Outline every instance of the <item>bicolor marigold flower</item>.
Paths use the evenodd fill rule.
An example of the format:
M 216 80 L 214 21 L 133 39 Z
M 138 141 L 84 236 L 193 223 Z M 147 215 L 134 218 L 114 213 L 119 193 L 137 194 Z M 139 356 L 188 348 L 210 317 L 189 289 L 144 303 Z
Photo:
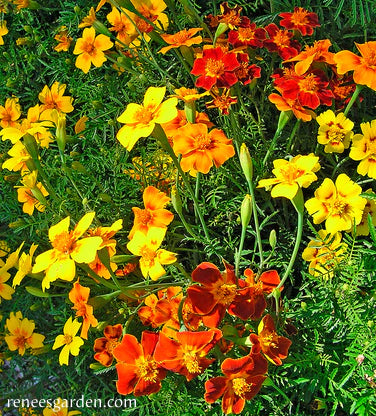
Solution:
M 40 108 L 41 118 L 43 120 L 49 120 L 53 121 L 51 114 L 54 109 L 60 112 L 64 113 L 68 113 L 73 112 L 74 108 L 72 104 L 73 98 L 69 96 L 63 96 L 66 89 L 66 84 L 60 84 L 59 82 L 55 81 L 50 89 L 46 84 L 43 90 L 39 93 L 38 97 L 42 104 Z
M 299 100 L 286 98 L 276 93 L 273 93 L 268 96 L 269 101 L 276 105 L 277 109 L 282 112 L 283 111 L 287 112 L 290 111 L 294 114 L 296 118 L 305 121 L 310 121 L 315 115 L 314 111 L 304 108 L 299 102 Z
M 265 29 L 268 34 L 269 38 L 263 41 L 263 46 L 266 47 L 269 52 L 277 52 L 280 57 L 285 60 L 293 57 L 298 54 L 300 49 L 300 45 L 298 41 L 291 38 L 293 37 L 293 33 L 283 29 L 278 28 L 273 22 L 265 27 Z
M 250 83 L 254 80 L 261 77 L 261 68 L 254 64 L 249 64 L 249 58 L 248 54 L 244 53 L 238 53 L 237 56 L 240 66 L 235 70 L 235 74 L 240 82 L 244 85 L 248 85 Z
M 240 16 L 241 12 L 243 8 L 242 7 L 237 5 L 233 7 L 234 8 L 229 7 L 228 2 L 224 2 L 220 4 L 220 9 L 221 13 L 215 17 L 219 24 L 220 23 L 226 24 L 227 28 L 234 29 L 241 24 L 244 18 L 244 17 Z
M 71 44 L 73 40 L 73 38 L 68 35 L 68 30 L 66 26 L 62 26 L 59 31 L 55 36 L 54 39 L 59 42 L 58 43 L 54 48 L 57 52 L 66 51 L 68 51 Z
M 59 355 L 59 361 L 60 365 L 68 365 L 69 361 L 69 355 L 78 356 L 80 348 L 84 343 L 83 339 L 76 335 L 78 331 L 81 326 L 77 319 L 72 320 L 72 317 L 69 317 L 64 326 L 63 331 L 63 335 L 58 335 L 55 340 L 54 344 L 52 348 L 54 350 L 58 348 L 63 347 Z
M 202 28 L 192 28 L 188 29 L 184 29 L 174 34 L 168 35 L 170 34 L 162 34 L 161 36 L 164 41 L 168 44 L 168 46 L 162 47 L 158 53 L 166 54 L 169 50 L 183 46 L 189 47 L 193 45 L 202 43 L 202 36 L 195 36 L 198 32 L 202 30 Z
M 236 48 L 243 46 L 248 46 L 254 48 L 261 47 L 263 46 L 263 42 L 266 38 L 266 32 L 264 28 L 257 28 L 255 23 L 251 22 L 247 17 L 243 17 L 242 22 L 236 30 L 230 30 L 228 37 L 228 42 Z
M 104 337 L 98 338 L 94 341 L 94 349 L 95 353 L 94 355 L 94 359 L 101 363 L 103 366 L 108 367 L 112 364 L 114 358 L 113 354 L 114 348 L 120 344 L 120 339 L 122 335 L 123 328 L 121 324 L 115 325 L 107 325 L 104 329 Z
M 280 13 L 279 16 L 283 18 L 279 24 L 287 29 L 297 30 L 304 36 L 313 34 L 313 28 L 320 26 L 318 21 L 318 17 L 316 13 L 307 11 L 307 10 L 301 7 L 295 7 L 293 12 L 288 12 Z

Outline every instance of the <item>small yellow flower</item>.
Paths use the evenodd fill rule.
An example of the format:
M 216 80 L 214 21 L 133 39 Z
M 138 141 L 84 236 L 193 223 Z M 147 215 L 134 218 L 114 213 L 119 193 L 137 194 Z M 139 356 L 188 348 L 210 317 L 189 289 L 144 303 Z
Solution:
M 146 235 L 140 231 L 136 231 L 131 241 L 127 245 L 128 250 L 133 254 L 141 257 L 139 261 L 141 272 L 146 279 L 149 275 L 152 280 L 156 280 L 165 274 L 165 269 L 161 266 L 164 265 L 173 264 L 176 260 L 176 254 L 159 248 L 163 240 L 166 233 L 166 229 L 153 227 L 148 230 Z
M 8 152 L 8 156 L 12 156 L 2 164 L 2 169 L 7 169 L 11 171 L 25 171 L 27 168 L 27 164 L 26 166 L 27 161 L 31 159 L 31 155 L 27 152 L 26 148 L 19 139 Z
M 334 183 L 330 178 L 325 178 L 322 184 L 315 192 L 314 197 L 305 202 L 305 206 L 309 214 L 313 216 L 313 223 L 319 224 L 325 221 L 325 226 L 327 231 L 332 234 L 338 231 L 347 231 L 351 230 L 354 224 L 357 225 L 361 222 L 363 211 L 367 200 L 359 195 L 362 191 L 360 186 L 355 183 L 345 174 L 340 174 Z
M 41 120 L 48 120 L 55 121 L 51 117 L 51 113 L 54 109 L 60 112 L 64 113 L 68 113 L 73 112 L 74 108 L 72 104 L 73 98 L 69 96 L 63 96 L 66 89 L 66 84 L 62 84 L 56 81 L 55 80 L 50 89 L 46 84 L 43 88 L 38 97 L 42 104 L 40 109 L 41 115 Z
M 52 348 L 54 350 L 58 348 L 63 347 L 59 355 L 59 361 L 60 365 L 68 365 L 69 361 L 69 353 L 76 357 L 79 353 L 79 349 L 84 343 L 83 339 L 76 335 L 81 326 L 81 324 L 76 318 L 73 322 L 71 316 L 67 321 L 64 326 L 63 335 L 58 335 L 55 340 L 54 344 Z
M 19 103 L 18 104 L 19 98 L 14 97 L 6 99 L 4 106 L 0 106 L 0 127 L 4 128 L 7 127 L 13 127 L 17 125 L 17 121 L 21 115 L 21 107 Z M 1 27 L 0 32 L 1 34 Z
M 23 203 L 23 212 L 32 215 L 35 207 L 39 212 L 44 212 L 46 203 L 46 201 L 44 197 L 49 195 L 48 191 L 44 187 L 39 181 L 37 184 L 37 170 L 30 173 L 25 175 L 24 175 L 21 181 L 24 186 L 17 186 L 18 201 Z
M 274 168 L 272 172 L 277 178 L 265 179 L 259 181 L 258 188 L 263 187 L 267 188 L 272 187 L 271 194 L 272 198 L 283 197 L 290 199 L 290 200 L 294 198 L 301 187 L 308 187 L 313 182 L 317 180 L 317 176 L 313 173 L 320 169 L 320 166 L 318 162 L 319 158 L 312 154 L 306 156 L 300 155 L 295 156 L 289 161 L 282 159 L 278 159 L 273 161 Z
M 0 303 L 2 298 L 6 300 L 10 300 L 15 290 L 6 283 L 9 279 L 11 275 L 8 272 L 8 270 L 14 267 L 17 263 L 19 259 L 19 253 L 22 248 L 24 243 L 22 243 L 15 252 L 10 253 L 7 258 L 6 262 L 0 259 Z
M 12 284 L 13 288 L 21 283 L 24 277 L 30 273 L 31 273 L 32 269 L 32 259 L 36 249 L 39 246 L 33 243 L 30 248 L 29 253 L 30 254 L 27 254 L 23 252 L 19 258 L 18 265 L 18 270 L 16 274 L 13 279 L 13 283 Z
M 142 105 L 132 103 L 128 104 L 125 111 L 117 118 L 118 122 L 126 124 L 117 132 L 117 138 L 124 147 L 129 151 L 131 150 L 140 137 L 148 137 L 152 132 L 156 124 L 167 123 L 176 117 L 178 113 L 176 108 L 177 102 L 177 98 L 170 98 L 162 103 L 163 98 L 167 87 L 149 87 L 146 91 Z
M 74 411 L 68 411 L 68 400 L 66 399 L 62 399 L 59 397 L 53 401 L 53 406 L 48 405 L 43 411 L 43 416 L 72 416 L 81 414 L 81 412 L 76 410 Z
M 324 151 L 327 153 L 341 153 L 350 146 L 350 142 L 353 136 L 352 130 L 355 124 L 352 121 L 345 117 L 344 113 L 335 114 L 332 110 L 328 110 L 319 115 L 316 119 L 320 126 L 318 132 L 318 143 L 325 145 Z
M 4 36 L 5 35 L 9 32 L 6 26 L 6 22 L 5 20 L 1 22 L 0 23 L 0 45 L 4 45 L 3 35 Z

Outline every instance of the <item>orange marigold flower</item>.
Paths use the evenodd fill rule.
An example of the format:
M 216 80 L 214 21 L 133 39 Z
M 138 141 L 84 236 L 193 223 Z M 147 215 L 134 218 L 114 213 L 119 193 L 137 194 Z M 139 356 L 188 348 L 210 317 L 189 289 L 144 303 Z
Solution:
M 305 121 L 310 121 L 315 114 L 312 110 L 306 109 L 301 105 L 297 99 L 288 99 L 276 93 L 273 93 L 268 96 L 269 101 L 276 105 L 277 109 L 282 112 L 283 111 L 292 111 L 296 118 Z
M 227 160 L 235 155 L 235 151 L 232 144 L 232 140 L 227 138 L 223 131 L 218 129 L 212 129 L 209 133 L 207 124 L 199 123 L 188 124 L 180 128 L 178 132 L 174 137 L 173 149 L 176 155 L 182 154 L 182 158 L 180 163 L 184 172 L 190 172 L 193 176 L 197 172 L 208 173 L 213 164 L 218 168 Z
M 246 400 L 251 400 L 259 391 L 266 377 L 267 367 L 267 361 L 259 354 L 251 354 L 238 359 L 226 358 L 221 365 L 221 369 L 224 375 L 210 379 L 205 382 L 205 400 L 209 403 L 213 403 L 222 396 L 222 409 L 224 414 L 231 414 L 229 413 L 239 414 L 243 411 Z
M 258 327 L 258 335 L 251 333 L 249 338 L 252 345 L 252 353 L 257 354 L 261 351 L 267 359 L 276 365 L 281 365 L 282 361 L 281 360 L 286 358 L 288 354 L 288 350 L 292 342 L 287 338 L 280 336 L 276 333 L 275 326 L 273 319 L 268 313 L 261 321 Z
M 362 56 L 359 56 L 347 50 L 341 51 L 335 54 L 334 60 L 337 65 L 337 70 L 338 74 L 343 74 L 349 71 L 353 71 L 353 79 L 356 84 L 365 85 L 374 90 L 376 90 L 376 41 L 372 41 L 362 44 L 354 43 Z
M 14 127 L 17 125 L 17 121 L 21 115 L 21 107 L 18 102 L 19 98 L 13 97 L 6 99 L 4 106 L 0 106 L 0 126 L 3 128 L 10 127 Z
M 78 29 L 79 28 L 91 27 L 96 20 L 96 16 L 95 11 L 93 7 L 91 7 L 87 16 L 83 18 L 82 22 L 78 25 Z
M 313 35 L 313 27 L 319 27 L 318 17 L 316 13 L 307 11 L 307 10 L 301 7 L 295 7 L 292 13 L 287 12 L 278 14 L 283 18 L 280 22 L 280 25 L 288 29 L 298 30 L 303 36 L 308 35 Z
M 233 71 L 240 66 L 235 53 L 233 52 L 224 52 L 221 47 L 216 47 L 218 48 L 204 49 L 202 57 L 195 60 L 190 74 L 200 76 L 196 81 L 196 86 L 209 90 L 215 85 L 218 87 L 230 87 L 235 84 L 238 80 Z
M 192 28 L 188 29 L 184 29 L 174 34 L 168 35 L 170 34 L 162 34 L 161 36 L 164 41 L 169 45 L 164 47 L 158 52 L 164 54 L 170 50 L 174 48 L 178 48 L 181 46 L 186 46 L 188 47 L 193 45 L 202 43 L 202 36 L 195 36 L 198 32 L 202 30 L 202 28 Z
M 68 30 L 66 26 L 62 26 L 59 31 L 58 34 L 55 35 L 54 39 L 58 41 L 59 43 L 53 49 L 59 52 L 64 51 L 68 51 L 69 48 L 73 39 L 72 37 L 68 36 Z
M 72 309 L 76 310 L 76 317 L 83 316 L 83 323 L 81 329 L 80 337 L 84 339 L 88 338 L 87 334 L 90 326 L 97 327 L 98 323 L 97 319 L 93 316 L 93 306 L 88 304 L 90 292 L 90 288 L 88 287 L 81 286 L 77 280 L 74 284 L 72 289 L 69 293 L 69 299 L 74 305 Z
M 129 13 L 125 9 L 121 9 L 122 11 L 119 10 L 115 7 L 113 7 L 111 12 L 107 15 L 107 19 L 112 26 L 109 30 L 117 33 L 117 37 L 123 44 L 129 45 L 133 39 L 137 36 L 137 32 L 133 23 L 129 19 L 124 12 Z
M 82 38 L 78 38 L 72 54 L 78 55 L 77 60 L 76 58 L 75 66 L 80 69 L 85 73 L 88 73 L 92 63 L 95 67 L 100 67 L 107 59 L 105 56 L 104 51 L 109 49 L 114 45 L 111 41 L 106 35 L 102 34 L 95 36 L 95 30 L 92 26 L 91 28 L 85 28 L 82 35 Z
M 142 231 L 145 235 L 150 227 L 166 228 L 170 224 L 174 217 L 173 213 L 163 208 L 170 202 L 170 198 L 165 193 L 160 191 L 153 186 L 148 186 L 143 193 L 143 200 L 145 209 L 141 209 L 137 207 L 133 207 L 132 210 L 135 216 L 133 226 L 128 236 L 129 239 L 132 239 L 136 231 Z
M 216 359 L 209 359 L 205 357 L 208 353 L 216 344 L 222 336 L 222 332 L 217 328 L 206 331 L 197 332 L 185 331 L 176 333 L 176 339 L 168 338 L 165 334 L 160 333 L 158 342 L 155 349 L 154 358 L 166 369 L 184 375 L 189 382 L 199 374 L 200 374 Z
M 297 55 L 300 49 L 300 45 L 298 41 L 291 38 L 293 37 L 293 33 L 283 29 L 278 28 L 273 22 L 265 27 L 265 29 L 269 35 L 269 39 L 265 39 L 262 44 L 271 52 L 276 52 L 284 59 L 288 59 Z
M 42 104 L 40 108 L 41 118 L 43 120 L 49 120 L 53 121 L 51 113 L 55 109 L 59 112 L 64 113 L 68 113 L 73 112 L 74 108 L 72 104 L 73 98 L 69 96 L 63 96 L 66 89 L 66 84 L 60 84 L 59 82 L 55 81 L 50 89 L 47 84 L 39 94 L 38 97 Z
M 166 377 L 166 370 L 161 367 L 154 357 L 154 351 L 159 338 L 158 334 L 147 331 L 143 331 L 140 344 L 133 335 L 125 334 L 120 344 L 114 348 L 113 353 L 118 362 L 116 366 L 118 377 L 116 385 L 118 393 L 126 395 L 132 393 L 135 397 L 152 394 L 158 392 L 161 388 L 161 381 Z
M 228 115 L 229 113 L 230 106 L 237 103 L 237 97 L 231 97 L 230 94 L 230 89 L 223 89 L 221 94 L 217 88 L 213 88 L 213 89 L 210 93 L 213 98 L 212 100 L 207 102 L 206 105 L 207 108 L 216 108 L 224 115 Z
M 179 88 L 181 89 L 176 89 L 174 90 L 175 96 L 176 97 L 186 103 L 191 103 L 199 99 L 204 96 L 209 95 L 209 94 L 208 90 L 203 93 L 198 93 L 197 89 L 194 88 L 192 89 L 184 87 Z
M 94 349 L 95 353 L 94 355 L 94 359 L 101 363 L 103 366 L 107 367 L 111 366 L 114 357 L 113 354 L 114 349 L 120 344 L 120 339 L 122 335 L 123 328 L 121 324 L 113 325 L 109 325 L 104 328 L 104 337 L 98 338 L 94 341 Z

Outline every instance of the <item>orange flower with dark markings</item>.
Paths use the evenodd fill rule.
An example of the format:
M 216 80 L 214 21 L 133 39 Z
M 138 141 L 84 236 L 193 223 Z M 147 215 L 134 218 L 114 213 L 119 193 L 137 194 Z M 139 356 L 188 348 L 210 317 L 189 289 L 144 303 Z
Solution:
M 176 155 L 182 154 L 181 167 L 184 172 L 189 171 L 191 175 L 195 176 L 197 172 L 208 173 L 213 164 L 218 168 L 220 166 L 231 157 L 235 155 L 235 151 L 231 139 L 228 139 L 223 131 L 218 129 L 212 129 L 209 133 L 207 124 L 199 123 L 188 124 L 180 128 L 178 132 L 174 137 L 173 142 L 173 149 Z
M 315 114 L 313 111 L 306 109 L 301 105 L 297 99 L 288 99 L 276 93 L 273 93 L 268 96 L 269 101 L 276 105 L 277 109 L 280 111 L 292 111 L 296 118 L 305 121 L 310 121 Z
M 337 65 L 337 70 L 338 74 L 345 74 L 346 72 L 353 71 L 353 79 L 356 84 L 365 85 L 374 90 L 376 90 L 376 41 L 371 41 L 361 44 L 355 43 L 356 46 L 361 55 L 361 57 L 348 50 L 341 51 L 335 54 L 334 60 Z
M 244 85 L 248 85 L 250 83 L 254 80 L 261 77 L 261 68 L 254 64 L 249 64 L 249 58 L 248 54 L 244 53 L 238 53 L 237 56 L 240 65 L 234 72 L 237 77 L 239 82 L 240 82 Z
M 184 375 L 189 382 L 199 374 L 201 374 L 215 359 L 206 358 L 208 352 L 212 349 L 222 336 L 222 332 L 218 329 L 210 329 L 212 330 L 197 332 L 185 331 L 176 333 L 176 339 L 169 338 L 162 333 L 160 333 L 158 342 L 155 351 L 154 356 L 157 361 L 161 363 L 162 367 L 168 370 Z
M 259 391 L 266 377 L 267 367 L 267 361 L 259 354 L 251 354 L 241 358 L 235 359 L 228 358 L 223 361 L 221 368 L 224 375 L 210 379 L 205 384 L 205 400 L 209 403 L 213 403 L 223 395 L 222 406 L 223 413 L 228 414 L 232 413 L 239 414 L 243 411 L 246 400 L 251 400 Z
M 195 36 L 198 32 L 202 30 L 202 28 L 193 28 L 189 29 L 184 29 L 174 34 L 168 35 L 170 34 L 162 34 L 161 36 L 164 41 L 168 44 L 168 46 L 162 47 L 159 53 L 165 54 L 171 49 L 178 48 L 181 46 L 185 46 L 189 47 L 195 44 L 200 44 L 203 40 L 202 36 Z
M 257 28 L 255 23 L 251 22 L 247 17 L 243 17 L 241 25 L 235 30 L 231 30 L 228 35 L 228 42 L 236 48 L 243 46 L 249 46 L 253 48 L 261 47 L 263 46 L 263 42 L 266 38 L 266 32 L 264 28 Z
M 96 339 L 94 343 L 94 349 L 95 353 L 94 355 L 94 359 L 101 363 L 103 366 L 108 367 L 112 364 L 114 358 L 113 351 L 116 346 L 120 344 L 120 339 L 122 335 L 122 331 L 123 329 L 121 323 L 113 326 L 109 325 L 104 328 L 104 337 Z
M 140 344 L 136 337 L 129 334 L 125 334 L 120 344 L 113 349 L 113 354 L 118 362 L 116 366 L 118 376 L 118 380 L 116 384 L 118 393 L 126 395 L 132 393 L 135 397 L 152 394 L 158 392 L 161 388 L 161 381 L 166 377 L 166 372 L 154 358 L 154 351 L 158 341 L 159 335 L 148 331 L 143 331 Z
M 280 25 L 288 29 L 298 30 L 303 36 L 312 35 L 314 27 L 319 27 L 318 17 L 316 13 L 307 11 L 307 10 L 301 7 L 295 7 L 294 12 L 290 12 L 280 13 L 279 16 L 283 18 L 280 22 Z
M 146 235 L 150 227 L 165 228 L 170 224 L 174 217 L 173 213 L 163 208 L 170 202 L 170 198 L 163 192 L 152 186 L 148 186 L 143 193 L 143 198 L 145 209 L 141 209 L 137 207 L 133 207 L 132 210 L 135 216 L 134 220 L 134 224 L 127 238 L 132 239 L 136 231 L 140 231 Z
M 265 46 L 269 52 L 277 52 L 281 58 L 285 59 L 285 60 L 293 57 L 297 55 L 300 49 L 300 43 L 291 37 L 293 37 L 293 33 L 283 29 L 278 28 L 273 22 L 265 27 L 265 28 L 270 38 L 263 41 L 264 48 Z
M 263 353 L 267 359 L 276 365 L 281 365 L 282 361 L 281 360 L 287 357 L 289 348 L 292 343 L 289 339 L 278 335 L 276 331 L 273 319 L 268 313 L 261 321 L 258 327 L 258 335 L 251 333 L 250 336 L 250 340 L 252 344 L 252 353 L 256 354 Z
M 224 52 L 221 47 L 216 47 L 218 48 L 204 49 L 202 58 L 197 58 L 194 62 L 191 74 L 199 76 L 199 77 L 196 81 L 196 86 L 209 90 L 215 85 L 218 87 L 230 87 L 235 84 L 238 80 L 234 72 L 235 69 L 239 67 L 239 63 L 234 52 Z
M 220 5 L 221 14 L 214 17 L 218 23 L 223 23 L 227 25 L 230 29 L 234 29 L 236 27 L 240 25 L 244 18 L 244 17 L 240 16 L 241 10 L 242 12 L 242 7 L 237 5 L 236 6 L 232 8 L 228 6 L 228 2 L 225 2 L 221 4 Z

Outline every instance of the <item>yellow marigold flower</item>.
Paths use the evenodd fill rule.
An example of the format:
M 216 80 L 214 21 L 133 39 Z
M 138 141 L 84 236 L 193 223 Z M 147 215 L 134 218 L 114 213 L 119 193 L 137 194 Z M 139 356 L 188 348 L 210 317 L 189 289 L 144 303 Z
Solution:
M 162 47 L 159 53 L 165 54 L 167 52 L 171 49 L 178 48 L 181 46 L 185 46 L 189 47 L 195 44 L 199 44 L 203 42 L 202 36 L 195 36 L 198 32 L 202 30 L 202 28 L 191 28 L 188 30 L 184 29 L 174 34 L 162 34 L 161 36 L 164 41 L 168 44 L 168 46 Z
M 49 238 L 53 248 L 37 256 L 35 260 L 35 264 L 31 273 L 37 273 L 43 271 L 47 271 L 42 283 L 43 290 L 50 288 L 50 283 L 58 279 L 69 281 L 73 280 L 76 274 L 76 269 L 75 262 L 80 263 L 91 263 L 95 258 L 97 251 L 102 243 L 102 238 L 98 236 L 79 238 L 86 232 L 93 220 L 95 213 L 91 212 L 84 215 L 72 231 L 69 231 L 70 217 L 67 217 L 49 229 Z
M 36 249 L 38 245 L 33 243 L 30 248 L 29 253 L 30 254 L 27 254 L 23 252 L 19 258 L 18 263 L 18 270 L 16 274 L 13 279 L 13 283 L 12 284 L 13 288 L 18 285 L 20 285 L 24 277 L 30 273 L 31 273 L 32 269 L 32 259 Z
M 369 177 L 376 179 L 376 120 L 372 120 L 371 123 L 361 123 L 360 126 L 363 134 L 358 134 L 354 135 L 353 139 L 352 148 L 351 146 L 349 157 L 354 160 L 360 161 L 360 162 L 357 168 L 358 173 L 364 176 L 368 174 Z
M 341 153 L 350 146 L 350 142 L 354 134 L 352 131 L 354 124 L 352 121 L 345 117 L 344 113 L 335 114 L 332 110 L 328 110 L 319 115 L 316 120 L 320 126 L 318 132 L 318 138 L 317 136 L 318 143 L 325 145 L 324 151 L 327 153 Z
M 30 348 L 34 349 L 43 347 L 43 342 L 46 336 L 36 333 L 34 333 L 35 325 L 34 321 L 22 317 L 22 313 L 19 311 L 15 313 L 11 312 L 10 317 L 6 321 L 6 327 L 10 334 L 5 336 L 5 340 L 7 344 L 10 351 L 14 351 L 18 350 L 20 355 L 24 355 L 26 348 Z
M 159 249 L 160 246 L 164 238 L 167 229 L 153 227 L 149 229 L 146 235 L 140 231 L 136 231 L 131 241 L 127 245 L 128 250 L 133 254 L 141 257 L 139 261 L 141 272 L 146 279 L 149 275 L 152 280 L 156 280 L 166 273 L 162 265 L 166 265 L 174 263 L 176 260 L 176 254 L 163 249 Z
M 49 195 L 48 191 L 44 187 L 39 181 L 37 184 L 37 171 L 33 171 L 33 172 L 23 176 L 21 181 L 24 186 L 16 186 L 17 189 L 18 199 L 19 202 L 23 203 L 23 212 L 33 216 L 34 208 L 41 212 L 44 212 L 46 204 L 46 201 L 44 197 Z
M 2 164 L 2 169 L 7 169 L 11 171 L 25 171 L 27 168 L 27 164 L 26 166 L 27 161 L 31 159 L 30 155 L 27 151 L 25 146 L 23 145 L 22 141 L 18 140 L 8 152 L 8 156 L 12 156 Z
M 363 211 L 367 200 L 359 195 L 362 191 L 360 186 L 352 181 L 346 174 L 340 174 L 334 183 L 330 178 L 325 178 L 322 184 L 315 192 L 314 197 L 305 202 L 305 206 L 309 214 L 313 216 L 313 222 L 318 225 L 324 221 L 327 232 L 333 234 L 339 231 L 347 231 L 351 230 L 354 224 L 357 225 L 361 222 Z
M 181 89 L 176 89 L 174 90 L 175 96 L 176 97 L 186 103 L 191 103 L 199 99 L 204 96 L 210 95 L 210 91 L 206 91 L 203 93 L 198 93 L 198 90 L 194 88 L 192 89 L 184 87 L 179 88 Z
M 170 98 L 162 103 L 163 98 L 167 87 L 149 87 L 146 91 L 142 105 L 132 103 L 128 104 L 124 112 L 117 118 L 118 122 L 126 124 L 117 132 L 117 138 L 124 147 L 129 151 L 131 150 L 139 138 L 144 137 L 148 137 L 152 132 L 156 124 L 167 123 L 177 116 L 177 98 Z
M 21 107 L 19 103 L 18 104 L 19 99 L 15 97 L 11 97 L 13 98 L 8 98 L 5 102 L 4 106 L 0 106 L 0 126 L 4 128 L 9 127 L 13 127 L 17 125 L 17 121 L 21 115 Z M 1 33 L 1 28 L 0 31 Z
M 55 340 L 54 344 L 52 348 L 54 350 L 58 348 L 63 347 L 59 355 L 59 361 L 60 365 L 68 365 L 69 361 L 69 353 L 76 357 L 79 353 L 79 349 L 84 343 L 83 339 L 76 335 L 81 326 L 81 324 L 76 318 L 73 322 L 72 317 L 69 317 L 64 326 L 63 331 L 63 335 L 58 335 Z
M 330 234 L 325 230 L 320 230 L 318 233 L 318 237 L 312 239 L 302 253 L 302 258 L 306 261 L 310 262 L 309 267 L 309 273 L 314 276 L 324 275 L 330 279 L 333 275 L 333 269 L 343 260 L 344 256 L 343 256 L 347 249 L 347 244 L 341 242 L 342 236 L 340 232 L 336 232 L 334 235 Z
M 131 42 L 137 35 L 134 24 L 129 20 L 125 13 L 129 14 L 127 10 L 121 8 L 122 11 L 118 10 L 117 8 L 113 7 L 111 12 L 107 15 L 107 19 L 112 26 L 109 30 L 117 33 L 117 39 L 128 46 Z
M 92 63 L 95 67 L 100 67 L 107 59 L 103 51 L 110 49 L 114 45 L 107 36 L 103 34 L 99 34 L 98 36 L 95 36 L 95 30 L 92 26 L 91 28 L 85 28 L 83 32 L 83 37 L 78 39 L 77 40 L 73 53 L 78 56 L 74 65 L 85 73 L 88 73 Z
M 313 182 L 317 180 L 317 176 L 313 173 L 320 169 L 320 166 L 318 162 L 319 158 L 313 154 L 305 155 L 298 155 L 294 157 L 289 161 L 282 159 L 278 159 L 273 161 L 274 169 L 272 171 L 276 178 L 259 180 L 258 188 L 263 187 L 267 188 L 272 187 L 271 194 L 272 198 L 283 197 L 290 199 L 290 200 L 294 198 L 301 187 L 308 187 Z
M 0 45 L 4 45 L 3 35 L 4 36 L 5 35 L 9 32 L 6 26 L 6 22 L 5 20 L 1 22 L 0 23 Z
M 76 410 L 72 411 L 68 411 L 68 401 L 67 399 L 63 399 L 59 398 L 55 399 L 53 403 L 53 407 L 52 405 L 48 405 L 43 411 L 43 416 L 72 416 L 81 414 L 81 412 Z
M 74 108 L 72 104 L 73 98 L 69 96 L 63 96 L 66 89 L 66 84 L 62 84 L 56 81 L 55 81 L 50 89 L 46 84 L 38 96 L 38 97 L 42 104 L 40 109 L 41 115 L 41 120 L 49 120 L 54 121 L 51 117 L 51 113 L 55 108 L 58 112 L 67 113 L 73 112 Z
M 87 16 L 83 18 L 82 22 L 78 25 L 78 28 L 82 28 L 91 27 L 96 20 L 96 16 L 95 11 L 93 7 L 91 7 Z
M 369 234 L 368 215 L 370 215 L 372 219 L 372 222 L 373 226 L 376 226 L 376 200 L 373 198 L 376 198 L 376 194 L 373 192 L 371 188 L 367 190 L 366 189 L 365 194 L 369 194 L 372 199 L 366 197 L 367 202 L 363 211 L 363 213 L 362 218 L 360 222 L 357 226 L 356 233 L 358 235 L 364 236 L 368 236 Z
M 54 48 L 57 52 L 66 51 L 68 51 L 73 39 L 72 37 L 68 36 L 68 30 L 66 26 L 62 26 L 57 34 L 56 34 L 54 38 L 59 43 Z
M 5 299 L 6 300 L 11 300 L 12 296 L 15 291 L 14 289 L 7 284 L 6 283 L 9 279 L 12 276 L 8 272 L 9 266 L 8 268 L 5 262 L 4 264 L 4 261 L 0 259 L 0 304 L 1 302 L 1 298 Z

